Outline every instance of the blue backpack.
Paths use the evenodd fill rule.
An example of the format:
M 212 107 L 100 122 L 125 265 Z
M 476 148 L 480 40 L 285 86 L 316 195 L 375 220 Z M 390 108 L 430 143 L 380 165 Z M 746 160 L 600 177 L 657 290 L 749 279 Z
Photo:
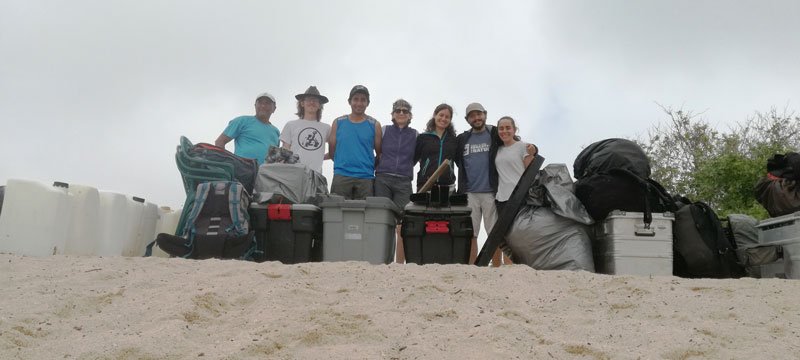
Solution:
M 250 221 L 248 211 L 250 196 L 240 183 L 228 181 L 213 181 L 199 184 L 195 196 L 194 203 L 188 215 L 182 236 L 178 236 L 162 233 L 157 236 L 156 242 L 161 249 L 173 256 L 194 259 L 218 258 L 227 259 L 246 259 L 251 256 L 255 243 L 254 231 L 250 231 Z

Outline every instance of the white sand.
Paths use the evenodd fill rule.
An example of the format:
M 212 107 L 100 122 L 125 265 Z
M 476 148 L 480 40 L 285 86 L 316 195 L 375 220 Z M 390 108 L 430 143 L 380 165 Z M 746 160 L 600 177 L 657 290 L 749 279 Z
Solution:
M 0 358 L 53 359 L 180 359 L 305 358 L 312 359 L 441 358 L 460 359 L 515 358 L 656 359 L 721 358 L 750 359 L 797 358 L 800 353 L 800 280 L 691 280 L 669 277 L 656 278 L 596 275 L 584 272 L 538 271 L 519 265 L 497 269 L 468 266 L 370 265 L 366 263 L 320 263 L 296 265 L 209 260 L 203 261 L 155 258 L 89 258 L 60 256 L 41 258 L 0 255 Z

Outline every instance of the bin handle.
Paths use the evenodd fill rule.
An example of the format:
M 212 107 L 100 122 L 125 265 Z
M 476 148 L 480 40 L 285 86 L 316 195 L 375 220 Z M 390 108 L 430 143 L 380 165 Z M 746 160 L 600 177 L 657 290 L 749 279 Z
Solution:
M 364 204 L 342 204 L 341 209 L 341 210 L 346 211 L 353 211 L 360 210 L 362 211 L 366 209 L 366 205 Z

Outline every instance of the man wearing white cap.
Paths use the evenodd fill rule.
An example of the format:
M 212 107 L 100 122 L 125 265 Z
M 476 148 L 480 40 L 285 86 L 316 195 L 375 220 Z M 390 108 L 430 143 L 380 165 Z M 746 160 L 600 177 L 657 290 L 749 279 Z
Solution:
M 468 194 L 468 204 L 472 211 L 472 218 L 474 234 L 471 245 L 470 263 L 474 263 L 477 253 L 477 239 L 482 218 L 486 232 L 490 233 L 496 219 L 495 194 L 498 188 L 498 175 L 494 161 L 499 142 L 496 127 L 486 124 L 486 109 L 479 103 L 472 103 L 467 106 L 465 119 L 470 125 L 470 129 L 457 136 L 458 150 L 455 161 L 459 168 L 458 177 L 458 192 Z
M 254 105 L 256 113 L 255 116 L 240 116 L 230 121 L 228 125 L 215 141 L 216 146 L 224 148 L 226 144 L 232 140 L 235 140 L 235 148 L 234 153 L 241 157 L 255 159 L 259 165 L 263 163 L 265 159 L 270 146 L 278 146 L 280 133 L 278 129 L 270 123 L 270 118 L 276 108 L 275 98 L 268 93 L 263 93 L 258 95 Z

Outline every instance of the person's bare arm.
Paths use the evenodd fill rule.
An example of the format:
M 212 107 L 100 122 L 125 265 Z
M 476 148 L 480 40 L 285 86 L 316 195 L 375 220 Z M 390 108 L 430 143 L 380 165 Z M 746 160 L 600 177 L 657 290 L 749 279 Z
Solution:
M 220 134 L 218 138 L 215 141 L 215 146 L 223 148 L 225 148 L 226 144 L 233 140 L 232 138 L 227 136 L 223 134 Z
M 328 139 L 328 152 L 327 156 L 329 160 L 334 158 L 336 143 L 336 134 L 338 121 L 334 121 L 331 127 L 331 130 Z
M 381 154 L 382 134 L 382 127 L 380 123 L 376 120 L 374 143 L 374 147 L 376 156 L 376 159 L 379 159 Z

